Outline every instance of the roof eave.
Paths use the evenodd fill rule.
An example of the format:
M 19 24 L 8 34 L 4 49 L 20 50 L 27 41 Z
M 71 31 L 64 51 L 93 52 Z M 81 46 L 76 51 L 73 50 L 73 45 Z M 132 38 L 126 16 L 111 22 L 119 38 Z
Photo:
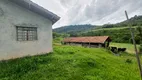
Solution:
M 60 17 L 53 13 L 47 10 L 33 2 L 29 0 L 8 0 L 15 3 L 16 3 L 16 4 L 29 10 L 42 16 L 50 20 L 51 22 L 52 20 L 52 24 L 56 23 L 60 18 Z

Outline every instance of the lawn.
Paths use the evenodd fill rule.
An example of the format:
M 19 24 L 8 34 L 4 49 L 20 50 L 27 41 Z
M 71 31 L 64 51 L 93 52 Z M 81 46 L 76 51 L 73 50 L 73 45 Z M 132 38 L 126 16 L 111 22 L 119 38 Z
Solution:
M 110 47 L 111 46 L 113 46 L 121 48 L 127 48 L 126 52 L 131 53 L 135 53 L 134 46 L 133 44 L 125 43 L 111 43 Z M 137 45 L 137 48 L 139 48 L 139 45 Z
M 13 60 L 5 61 L 1 61 L 0 64 L 0 80 L 140 80 L 139 73 L 137 65 L 135 58 L 135 56 L 127 54 L 119 56 L 117 56 L 113 55 L 110 51 L 104 49 L 96 48 L 88 48 L 68 46 L 56 45 L 54 47 L 54 52 L 52 53 L 39 56 L 27 57 Z

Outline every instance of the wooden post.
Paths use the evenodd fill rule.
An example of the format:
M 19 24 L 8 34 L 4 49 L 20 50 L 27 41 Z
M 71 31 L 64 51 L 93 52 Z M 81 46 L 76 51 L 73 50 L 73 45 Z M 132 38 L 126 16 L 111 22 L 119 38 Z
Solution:
M 132 30 L 131 23 L 130 25 L 131 22 L 130 21 L 126 10 L 125 13 L 125 14 L 128 21 L 130 22 L 129 24 L 131 34 L 134 46 L 136 55 L 137 60 L 140 72 L 141 80 L 142 78 L 142 69 L 140 60 L 139 55 L 136 44 L 135 40 L 134 33 Z

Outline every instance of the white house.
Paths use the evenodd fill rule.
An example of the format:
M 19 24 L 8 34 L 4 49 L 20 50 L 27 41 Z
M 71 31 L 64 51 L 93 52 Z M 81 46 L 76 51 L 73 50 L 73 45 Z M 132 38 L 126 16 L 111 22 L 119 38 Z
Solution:
M 4 60 L 21 57 L 30 55 L 35 55 L 44 53 L 48 53 L 53 51 L 52 46 L 52 25 L 60 19 L 61 18 L 51 12 L 36 4 L 29 0 L 0 0 L 0 60 Z

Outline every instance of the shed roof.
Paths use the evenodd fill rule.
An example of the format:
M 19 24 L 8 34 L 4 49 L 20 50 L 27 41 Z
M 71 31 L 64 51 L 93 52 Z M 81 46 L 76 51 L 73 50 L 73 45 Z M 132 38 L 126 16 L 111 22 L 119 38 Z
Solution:
M 23 7 L 29 10 L 42 16 L 52 21 L 52 24 L 56 23 L 60 18 L 60 17 L 55 14 L 40 6 L 30 0 L 8 0 L 15 3 L 22 7 Z
M 74 37 L 66 38 L 62 41 L 65 42 L 75 42 L 88 43 L 105 43 L 105 41 L 110 40 L 110 37 L 108 36 L 95 36 L 91 37 Z

